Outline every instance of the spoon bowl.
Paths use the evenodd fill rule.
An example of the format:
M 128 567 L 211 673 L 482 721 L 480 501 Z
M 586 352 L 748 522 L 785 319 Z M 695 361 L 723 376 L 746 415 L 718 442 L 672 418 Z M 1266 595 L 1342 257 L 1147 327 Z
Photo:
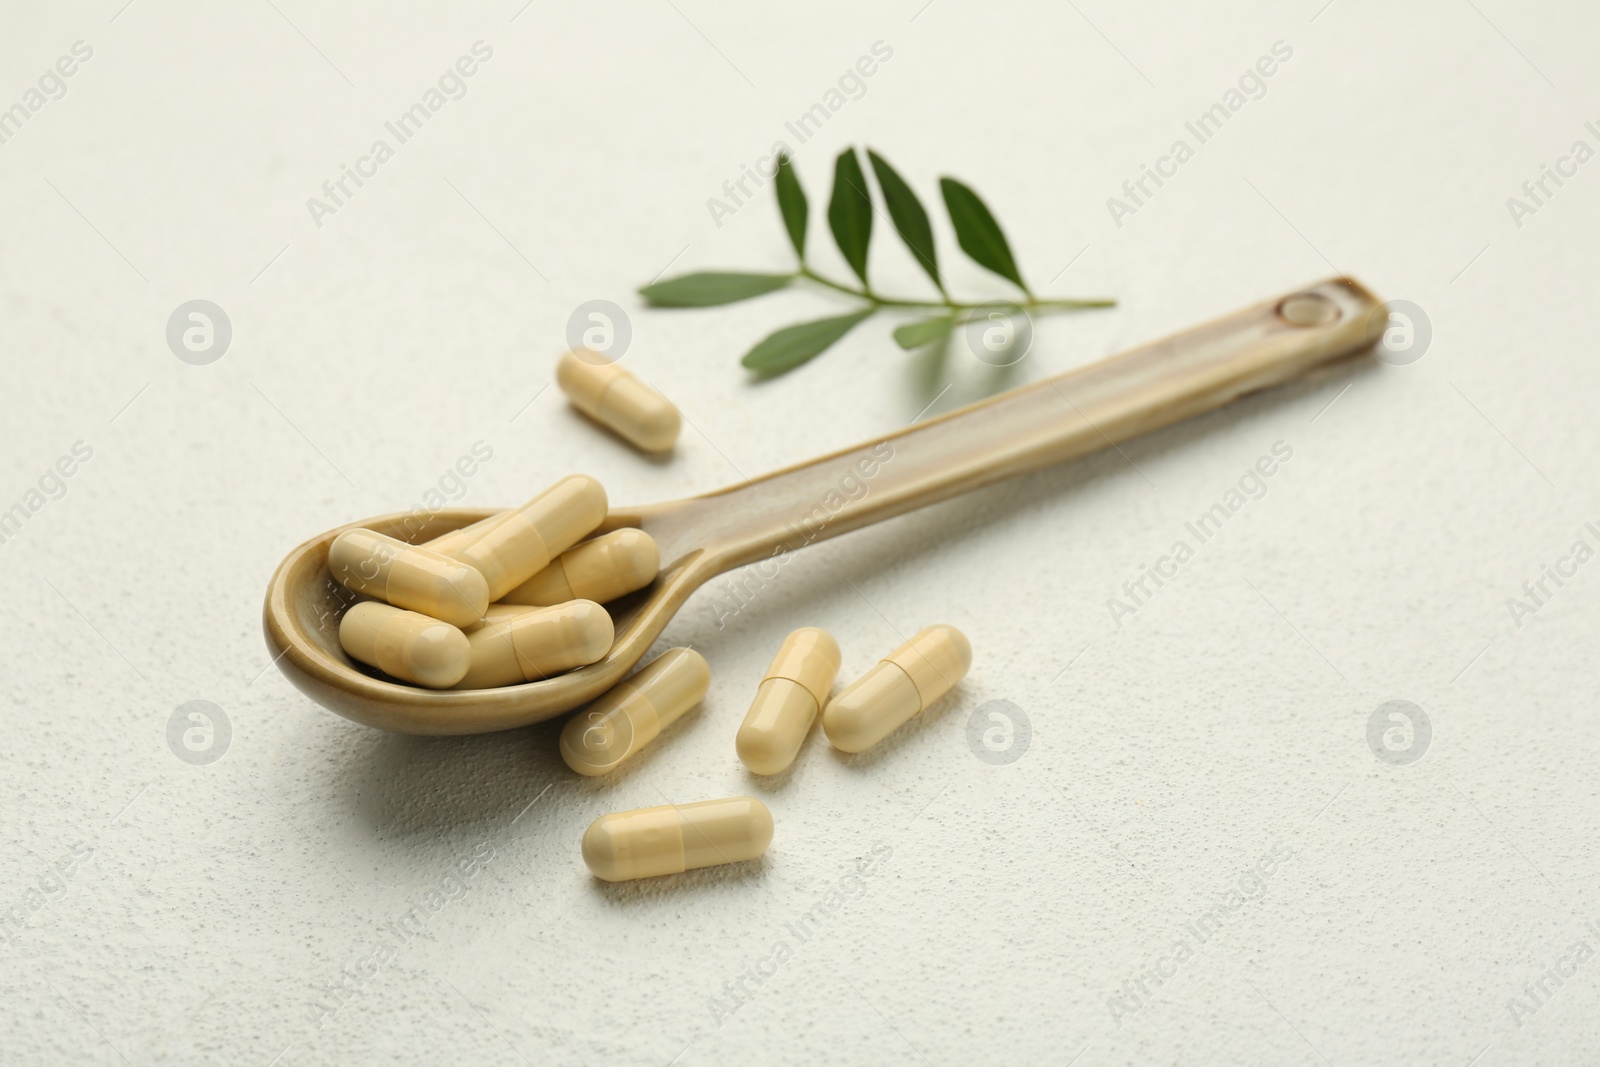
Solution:
M 717 575 L 989 484 L 1080 456 L 1205 412 L 1368 349 L 1388 325 L 1388 311 L 1354 279 L 1335 277 L 1085 367 L 1017 389 L 844 450 L 706 495 L 612 512 L 596 533 L 637 526 L 656 539 L 664 566 L 651 586 L 609 605 L 617 634 L 608 655 L 595 663 L 546 680 L 484 690 L 428 690 L 393 681 L 347 657 L 338 643 L 339 618 L 356 596 L 336 583 L 327 569 L 328 546 L 339 533 L 359 526 L 418 544 L 496 513 L 495 509 L 446 509 L 424 517 L 408 512 L 387 514 L 327 531 L 298 546 L 282 561 L 271 580 L 264 609 L 264 629 L 274 660 L 294 685 L 320 704 L 365 725 L 408 734 L 455 735 L 500 731 L 542 721 L 584 705 L 618 683 L 649 649 L 695 590 Z
M 647 588 L 606 605 L 617 631 L 611 650 L 600 661 L 544 681 L 484 690 L 430 690 L 402 683 L 350 658 L 339 645 L 338 629 L 343 610 L 360 598 L 334 580 L 327 567 L 328 545 L 346 529 L 365 528 L 417 544 L 498 513 L 491 509 L 444 509 L 421 521 L 409 511 L 382 515 L 330 530 L 299 545 L 281 562 L 271 582 L 264 613 L 264 630 L 279 667 L 299 689 L 318 703 L 356 721 L 383 729 L 416 735 L 455 735 L 497 731 L 534 722 L 588 703 L 619 682 L 648 649 L 691 593 L 712 575 L 699 573 L 700 551 L 680 553 Z M 640 527 L 655 536 L 666 534 L 641 511 L 611 513 L 597 533 L 624 527 Z M 540 708 L 556 709 L 529 717 L 530 694 Z

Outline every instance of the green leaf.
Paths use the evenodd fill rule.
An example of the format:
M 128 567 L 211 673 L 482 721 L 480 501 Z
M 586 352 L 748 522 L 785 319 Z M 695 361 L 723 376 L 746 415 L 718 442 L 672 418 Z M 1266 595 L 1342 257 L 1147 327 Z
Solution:
M 782 218 L 798 257 L 804 262 L 808 214 L 807 199 L 794 171 L 792 162 L 786 153 L 780 153 L 775 179 L 775 190 Z
M 796 276 L 789 274 L 741 273 L 736 272 L 700 272 L 680 276 L 642 287 L 639 292 L 654 307 L 708 307 L 733 303 L 769 293 L 790 285 Z
M 871 307 L 845 315 L 807 322 L 777 330 L 755 346 L 740 360 L 744 366 L 765 375 L 775 375 L 792 369 L 820 354 L 839 340 L 856 325 L 873 314 L 876 309 Z
M 973 190 L 955 179 L 945 177 L 940 180 L 941 191 L 960 246 L 965 253 L 981 266 L 1013 282 L 1026 293 L 1028 289 L 1023 281 L 1005 236 L 991 212 Z
M 882 157 L 868 148 L 868 156 L 884 197 L 888 212 L 897 231 L 916 259 L 942 293 L 944 289 L 939 275 L 935 245 L 928 214 L 911 188 Z
M 838 247 L 855 274 L 867 285 L 867 259 L 872 227 L 872 207 L 865 177 L 853 148 L 846 148 L 836 159 L 834 183 L 828 212 L 830 227 Z
M 903 349 L 911 350 L 925 346 L 948 336 L 956 324 L 955 316 L 945 315 L 904 324 L 893 331 L 893 338 Z

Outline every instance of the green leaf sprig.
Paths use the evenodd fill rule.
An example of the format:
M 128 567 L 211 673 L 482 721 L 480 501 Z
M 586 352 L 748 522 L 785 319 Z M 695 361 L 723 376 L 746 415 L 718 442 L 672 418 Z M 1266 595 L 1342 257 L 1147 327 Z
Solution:
M 784 327 L 765 338 L 743 355 L 742 365 L 765 376 L 789 371 L 825 351 L 861 322 L 884 308 L 931 311 L 935 314 L 906 323 L 893 330 L 894 341 L 908 350 L 942 341 L 964 323 L 1002 302 L 1034 314 L 1111 307 L 1115 299 L 1045 299 L 1036 297 L 1025 282 L 1003 230 L 978 194 L 955 178 L 940 178 L 940 191 L 960 248 L 975 263 L 1014 284 L 1023 296 L 1013 301 L 970 302 L 952 299 L 941 276 L 930 217 L 914 191 L 879 153 L 867 149 L 869 163 L 893 226 L 938 293 L 938 299 L 923 300 L 885 296 L 873 290 L 868 275 L 868 255 L 875 213 L 866 175 L 854 147 L 837 156 L 827 218 L 835 243 L 859 286 L 822 275 L 807 262 L 806 251 L 809 205 L 789 157 L 781 154 L 773 181 L 781 217 L 799 263 L 790 273 L 695 272 L 651 284 L 638 290 L 650 305 L 660 307 L 695 308 L 731 304 L 789 287 L 803 279 L 857 299 L 862 304 L 850 313 Z

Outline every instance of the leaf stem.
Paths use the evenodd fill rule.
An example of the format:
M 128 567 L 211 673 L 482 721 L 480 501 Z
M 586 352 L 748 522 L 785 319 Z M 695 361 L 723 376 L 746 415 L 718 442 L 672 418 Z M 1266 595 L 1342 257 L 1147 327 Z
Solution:
M 1028 293 L 1024 299 L 1013 301 L 995 300 L 979 302 L 953 301 L 944 293 L 944 300 L 920 300 L 882 296 L 870 290 L 845 284 L 823 275 L 803 264 L 795 274 L 825 287 L 863 300 L 876 307 L 944 310 L 953 313 L 968 312 L 1000 303 L 1009 303 L 1030 311 L 1073 310 L 1100 308 L 1115 306 L 1117 300 L 1108 298 L 1070 299 L 1039 299 Z

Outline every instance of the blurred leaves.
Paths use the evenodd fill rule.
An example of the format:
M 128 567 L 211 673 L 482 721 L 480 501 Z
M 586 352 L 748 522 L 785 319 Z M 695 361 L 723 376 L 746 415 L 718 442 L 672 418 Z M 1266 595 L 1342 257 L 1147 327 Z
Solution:
M 868 148 L 867 157 L 889 219 L 914 260 L 937 289 L 938 299 L 892 298 L 876 292 L 869 282 L 868 263 L 875 209 L 869 183 L 856 150 L 850 147 L 837 155 L 827 211 L 829 229 L 844 261 L 859 282 L 859 286 L 820 273 L 805 256 L 810 205 L 788 154 L 780 154 L 772 178 L 781 220 L 799 263 L 794 273 L 695 272 L 645 286 L 638 291 L 653 307 L 700 308 L 734 303 L 783 289 L 800 278 L 861 302 L 851 313 L 797 324 L 775 331 L 746 352 L 741 363 L 761 377 L 789 371 L 827 350 L 863 320 L 883 309 L 919 311 L 924 315 L 893 330 L 894 341 L 905 350 L 947 342 L 953 333 L 994 301 L 953 301 L 944 286 L 930 214 L 914 190 L 884 157 Z M 942 177 L 938 185 L 958 246 L 973 262 L 1017 286 L 1025 296 L 1015 305 L 1032 314 L 1114 306 L 1115 300 L 1038 299 L 1027 288 L 1007 238 L 988 206 L 973 189 L 952 177 Z
M 828 214 L 830 227 L 840 252 L 864 286 L 869 286 L 867 275 L 867 261 L 872 229 L 873 209 L 864 174 L 855 151 L 852 147 L 840 153 L 836 160 L 834 184 Z
M 945 177 L 940 180 L 941 191 L 960 247 L 972 259 L 981 266 L 1011 281 L 1026 293 L 1027 288 L 1022 279 L 1008 242 L 997 221 L 979 196 L 969 187 L 953 178 Z
M 741 360 L 744 366 L 765 375 L 780 373 L 791 369 L 815 357 L 838 341 L 856 325 L 874 313 L 875 308 L 869 307 L 853 313 L 799 324 L 778 330 L 753 347 Z
M 945 292 L 938 271 L 936 250 L 929 217 L 915 193 L 881 156 L 869 149 L 868 155 L 892 222 L 917 261 L 940 291 Z
M 639 291 L 651 305 L 662 307 L 706 307 L 724 305 L 766 294 L 790 285 L 797 275 L 723 272 L 702 272 L 688 274 L 643 287 Z
M 783 221 L 797 256 L 803 263 L 805 256 L 805 244 L 808 216 L 808 205 L 806 197 L 793 168 L 792 162 L 786 153 L 780 154 L 775 180 L 776 193 Z
M 893 333 L 894 340 L 904 349 L 911 350 L 930 344 L 947 336 L 956 326 L 956 316 L 951 314 L 907 323 L 897 328 Z

